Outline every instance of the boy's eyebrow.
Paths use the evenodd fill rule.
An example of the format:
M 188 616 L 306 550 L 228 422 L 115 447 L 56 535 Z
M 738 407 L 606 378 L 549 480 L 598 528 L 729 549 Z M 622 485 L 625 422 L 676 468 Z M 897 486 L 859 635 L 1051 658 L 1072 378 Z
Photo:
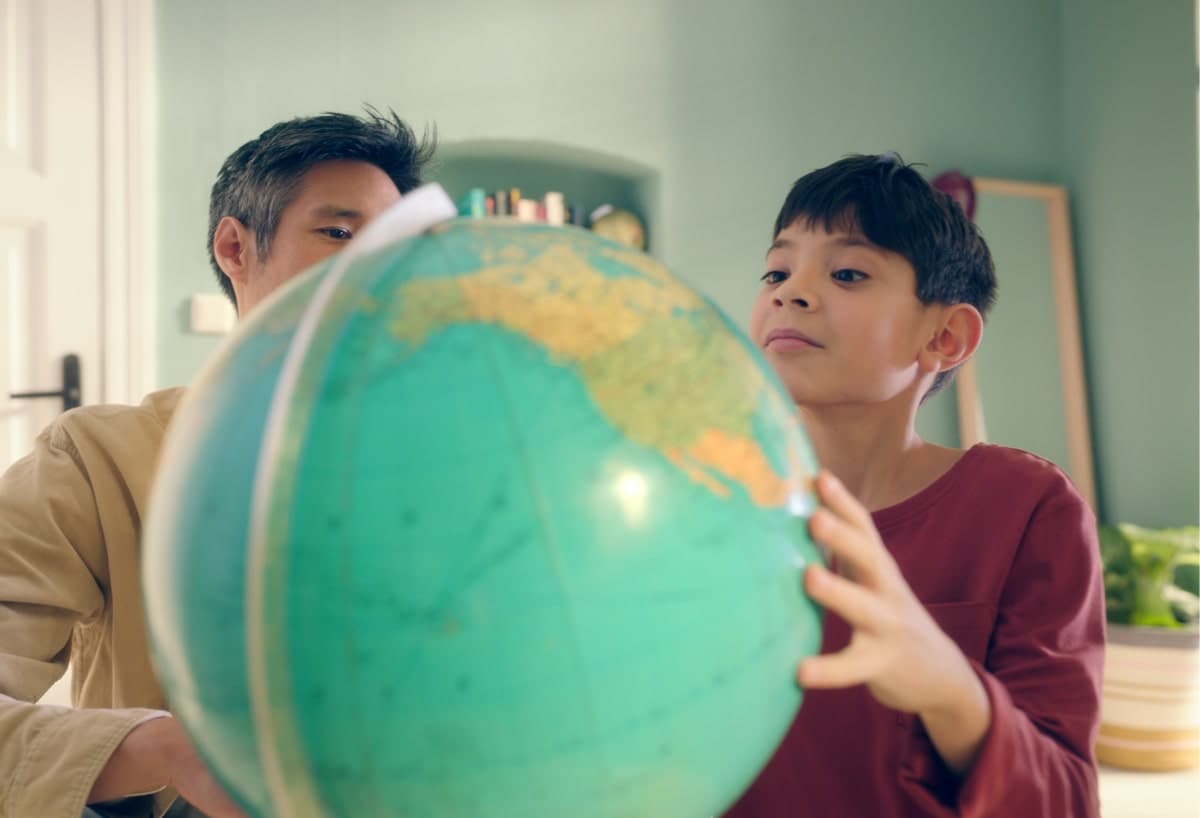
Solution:
M 863 247 L 875 250 L 880 250 L 880 247 L 861 235 L 852 234 L 839 236 L 832 241 L 837 244 L 845 246 Z
M 792 247 L 794 243 L 786 239 L 776 238 L 769 247 L 765 255 L 769 255 L 774 250 L 784 248 L 784 249 Z
M 354 220 L 355 219 L 361 220 L 363 215 L 361 212 L 352 208 L 331 204 L 325 204 L 315 208 L 311 211 L 312 215 L 321 218 L 341 218 Z
M 856 234 L 838 235 L 832 239 L 832 243 L 850 247 L 861 247 L 883 253 L 883 249 L 863 236 Z M 776 238 L 769 247 L 766 255 L 777 249 L 788 249 L 794 246 L 793 242 L 784 238 Z

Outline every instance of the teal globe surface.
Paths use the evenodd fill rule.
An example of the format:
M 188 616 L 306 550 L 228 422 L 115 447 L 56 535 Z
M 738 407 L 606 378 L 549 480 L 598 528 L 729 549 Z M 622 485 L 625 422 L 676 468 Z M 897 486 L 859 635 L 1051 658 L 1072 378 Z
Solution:
M 218 779 L 251 815 L 504 818 L 705 818 L 719 813 L 750 784 L 785 733 L 801 701 L 794 666 L 820 647 L 821 613 L 802 592 L 801 569 L 821 557 L 805 534 L 815 465 L 791 404 L 756 351 L 717 309 L 648 256 L 578 229 L 461 219 L 366 253 L 343 252 L 292 282 L 239 327 L 190 390 L 171 424 L 147 523 L 143 577 L 152 650 L 169 705 Z

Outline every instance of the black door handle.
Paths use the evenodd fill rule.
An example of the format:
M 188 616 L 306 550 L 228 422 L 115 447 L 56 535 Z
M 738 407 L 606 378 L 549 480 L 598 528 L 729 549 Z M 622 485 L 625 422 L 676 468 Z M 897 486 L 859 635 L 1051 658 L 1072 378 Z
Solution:
M 81 370 L 79 357 L 74 354 L 68 354 L 62 358 L 62 388 L 57 391 L 38 391 L 11 393 L 8 398 L 17 399 L 61 398 L 63 412 L 81 406 Z

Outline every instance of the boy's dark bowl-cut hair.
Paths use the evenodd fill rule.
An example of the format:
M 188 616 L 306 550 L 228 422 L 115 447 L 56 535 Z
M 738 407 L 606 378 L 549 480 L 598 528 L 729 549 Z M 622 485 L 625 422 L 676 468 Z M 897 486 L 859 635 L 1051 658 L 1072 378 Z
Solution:
M 807 174 L 794 183 L 775 221 L 774 237 L 801 218 L 809 228 L 820 227 L 827 231 L 859 232 L 875 245 L 903 256 L 915 269 L 917 298 L 923 303 L 970 304 L 986 317 L 996 297 L 996 278 L 991 254 L 980 232 L 950 196 L 933 188 L 916 170 L 893 152 L 880 155 L 852 155 Z M 956 370 L 939 373 L 925 397 L 933 395 L 948 383 Z

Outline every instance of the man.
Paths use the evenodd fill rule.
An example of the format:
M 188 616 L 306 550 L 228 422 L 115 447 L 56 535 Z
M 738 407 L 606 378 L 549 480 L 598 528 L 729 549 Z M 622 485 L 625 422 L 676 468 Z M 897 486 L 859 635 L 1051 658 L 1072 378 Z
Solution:
M 176 792 L 211 818 L 239 818 L 243 816 L 208 773 L 167 707 L 151 668 L 143 619 L 139 560 L 141 523 L 163 434 L 183 389 L 153 392 L 138 406 L 83 407 L 63 415 L 40 435 L 31 454 L 14 464 L 0 479 L 0 782 L 0 818 L 77 818 L 120 801 L 120 815 L 155 816 Z M 209 255 L 219 283 L 243 317 L 290 278 L 341 249 L 371 219 L 419 185 L 432 148 L 397 117 L 371 111 L 363 118 L 331 113 L 279 123 L 235 151 L 223 164 L 210 196 Z M 76 710 L 34 704 L 71 662 Z

